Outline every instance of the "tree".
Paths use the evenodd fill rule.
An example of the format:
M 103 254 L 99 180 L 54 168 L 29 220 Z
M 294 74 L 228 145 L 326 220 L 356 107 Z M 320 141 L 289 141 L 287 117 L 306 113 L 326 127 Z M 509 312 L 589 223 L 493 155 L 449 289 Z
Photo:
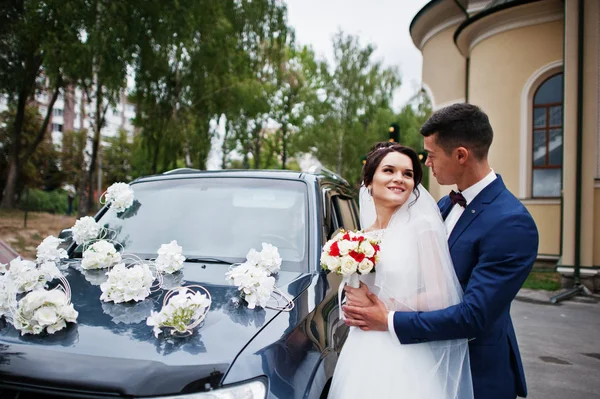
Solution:
M 71 70 L 69 62 L 78 49 L 79 41 L 80 20 L 77 14 L 84 2 L 79 0 L 65 2 L 58 0 L 13 0 L 0 3 L 0 95 L 6 95 L 16 112 L 11 128 L 11 146 L 8 152 L 8 163 L 3 181 L 3 195 L 0 207 L 11 208 L 15 206 L 15 198 L 18 176 L 45 137 L 54 104 L 61 90 L 67 82 L 67 77 Z M 50 94 L 45 117 L 32 140 L 27 141 L 26 148 L 22 138 L 25 121 L 26 108 L 33 99 L 36 90 L 45 89 Z
M 401 83 L 395 68 L 384 68 L 381 63 L 372 60 L 374 48 L 372 45 L 361 46 L 357 38 L 340 32 L 333 38 L 335 65 L 330 69 L 324 65 L 314 68 L 314 74 L 321 82 L 321 89 L 317 89 L 317 95 L 323 99 L 313 106 L 312 122 L 306 124 L 298 139 L 298 149 L 313 154 L 323 164 L 351 182 L 358 182 L 362 166 L 360 159 L 376 141 L 381 141 L 382 134 L 386 134 L 390 122 L 394 120 L 395 116 L 390 106 L 393 92 Z
M 20 168 L 17 177 L 14 193 L 19 198 L 22 191 L 25 187 L 50 189 L 58 187 L 62 184 L 64 176 L 58 169 L 58 155 L 50 140 L 46 139 L 40 143 L 35 151 Z M 12 128 L 17 114 L 16 108 L 11 108 L 0 115 L 0 170 L 6 170 L 11 160 L 9 150 L 14 147 L 12 141 L 14 137 Z M 20 138 L 21 142 L 19 147 L 23 149 L 28 148 L 37 137 L 40 127 L 43 121 L 36 106 L 27 106 L 25 110 Z

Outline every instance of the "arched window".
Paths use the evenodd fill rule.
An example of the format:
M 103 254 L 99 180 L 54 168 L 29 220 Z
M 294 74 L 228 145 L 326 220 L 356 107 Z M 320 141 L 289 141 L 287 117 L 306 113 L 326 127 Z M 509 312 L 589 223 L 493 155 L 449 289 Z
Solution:
M 563 143 L 563 74 L 559 73 L 545 80 L 536 91 L 533 101 L 533 134 L 532 157 L 532 197 L 560 197 L 562 185 Z

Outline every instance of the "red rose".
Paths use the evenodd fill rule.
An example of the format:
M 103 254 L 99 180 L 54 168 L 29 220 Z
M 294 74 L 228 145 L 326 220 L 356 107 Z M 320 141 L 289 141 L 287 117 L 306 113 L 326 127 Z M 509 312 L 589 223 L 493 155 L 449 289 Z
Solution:
M 350 240 L 350 236 L 348 232 L 344 234 L 342 238 L 345 240 Z
M 376 253 L 379 252 L 380 248 L 378 244 L 372 244 L 373 247 Z
M 340 252 L 337 241 L 335 241 L 331 246 L 330 248 L 329 255 L 335 257 L 336 257 L 340 256 Z
M 355 251 L 350 251 L 349 254 L 355 261 L 359 263 L 361 262 L 365 259 L 365 255 L 363 253 L 359 253 Z

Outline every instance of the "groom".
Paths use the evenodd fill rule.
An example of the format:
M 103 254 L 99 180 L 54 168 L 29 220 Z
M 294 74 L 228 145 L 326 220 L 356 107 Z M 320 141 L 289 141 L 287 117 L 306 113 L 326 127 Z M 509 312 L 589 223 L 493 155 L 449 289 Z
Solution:
M 459 190 L 439 200 L 439 205 L 447 231 L 448 243 L 457 276 L 464 291 L 463 302 L 445 309 L 426 312 L 389 312 L 373 293 L 367 292 L 370 304 L 366 306 L 343 306 L 347 324 L 367 330 L 389 330 L 403 345 L 437 340 L 469 339 L 470 361 L 475 399 L 514 399 L 517 395 L 525 397 L 527 392 L 523 368 L 510 312 L 510 305 L 527 277 L 537 256 L 538 234 L 534 221 L 521 202 L 508 191 L 501 178 L 490 169 L 487 157 L 493 134 L 487 115 L 472 104 L 455 104 L 435 112 L 421 128 L 425 148 L 429 153 L 426 164 L 440 185 L 456 185 Z M 366 285 L 356 289 L 346 287 L 348 302 L 360 303 L 367 290 Z

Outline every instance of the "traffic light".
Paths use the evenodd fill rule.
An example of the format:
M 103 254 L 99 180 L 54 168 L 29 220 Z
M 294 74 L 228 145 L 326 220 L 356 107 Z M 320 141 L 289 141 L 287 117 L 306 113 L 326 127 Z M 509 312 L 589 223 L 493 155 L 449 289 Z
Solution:
M 393 142 L 398 143 L 400 142 L 400 132 L 399 125 L 396 123 L 392 123 L 389 128 L 389 142 Z

